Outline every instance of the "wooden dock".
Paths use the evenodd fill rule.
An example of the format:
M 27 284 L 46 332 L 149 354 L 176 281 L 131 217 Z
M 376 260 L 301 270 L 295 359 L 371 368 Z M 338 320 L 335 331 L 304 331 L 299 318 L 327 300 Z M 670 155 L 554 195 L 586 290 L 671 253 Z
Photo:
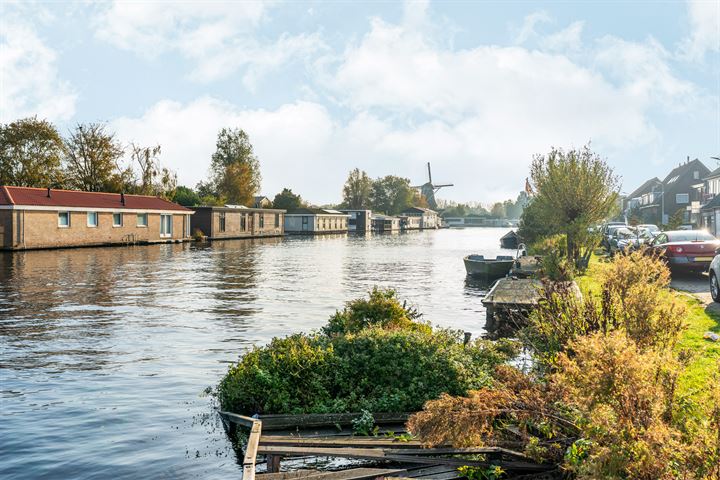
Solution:
M 542 284 L 540 280 L 512 277 L 508 277 L 497 281 L 482 301 L 486 309 L 486 321 L 485 330 L 492 334 L 504 335 L 510 333 L 523 325 L 532 310 L 537 307 Z
M 383 435 L 382 431 L 400 433 L 409 414 L 374 414 L 375 424 L 381 431 L 378 436 L 353 436 L 351 431 L 345 427 L 361 414 L 293 415 L 273 415 L 251 418 L 227 412 L 219 412 L 227 428 L 232 431 L 239 425 L 250 429 L 246 450 L 243 459 L 243 476 L 244 480 L 335 479 L 352 480 L 390 478 L 418 478 L 430 480 L 448 480 L 465 478 L 457 471 L 460 466 L 488 467 L 492 465 L 500 466 L 507 472 L 518 474 L 540 474 L 555 469 L 552 465 L 538 464 L 520 452 L 498 447 L 454 448 L 446 444 L 435 448 L 425 448 L 416 440 L 410 440 L 394 435 Z M 327 457 L 353 459 L 365 463 L 361 464 L 349 462 L 343 470 L 327 471 L 303 468 L 285 471 L 281 471 L 281 461 L 309 457 L 318 458 Z M 266 473 L 257 473 L 257 466 L 263 464 Z
M 510 276 L 514 276 L 520 278 L 526 278 L 535 277 L 539 272 L 541 265 L 541 257 L 537 256 L 523 256 L 518 258 L 510 272 Z

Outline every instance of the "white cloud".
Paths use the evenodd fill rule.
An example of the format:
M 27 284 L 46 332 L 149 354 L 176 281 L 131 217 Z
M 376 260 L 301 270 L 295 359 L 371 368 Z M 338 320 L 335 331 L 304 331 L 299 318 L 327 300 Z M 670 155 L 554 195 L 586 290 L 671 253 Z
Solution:
M 59 77 L 57 67 L 57 53 L 43 42 L 32 26 L 9 19 L 6 15 L 0 34 L 0 121 L 7 122 L 20 118 L 34 115 L 54 121 L 67 120 L 74 115 L 77 96 L 70 84 Z
M 688 13 L 690 24 L 690 35 L 681 43 L 681 53 L 686 59 L 697 61 L 701 61 L 707 52 L 720 52 L 720 3 L 716 0 L 688 0 Z
M 96 36 L 122 49 L 129 50 L 151 60 L 164 53 L 178 53 L 194 64 L 188 76 L 202 83 L 223 79 L 245 67 L 243 81 L 246 87 L 252 90 L 263 75 L 271 71 L 308 56 L 325 47 L 318 33 L 293 35 L 284 33 L 273 39 L 262 38 L 257 31 L 270 8 L 276 2 L 161 2 L 157 1 L 137 2 L 115 1 L 107 8 L 100 11 L 95 20 Z
M 581 49 L 582 45 L 582 41 L 581 37 L 584 26 L 584 21 L 577 21 L 572 23 L 566 28 L 552 34 L 547 35 L 540 40 L 540 45 L 547 50 L 560 52 L 571 51 L 577 51 Z
M 547 23 L 552 21 L 551 17 L 544 11 L 537 11 L 539 12 L 534 12 L 524 17 L 522 24 L 516 33 L 514 43 L 520 45 L 538 35 L 536 31 L 536 26 L 542 23 Z

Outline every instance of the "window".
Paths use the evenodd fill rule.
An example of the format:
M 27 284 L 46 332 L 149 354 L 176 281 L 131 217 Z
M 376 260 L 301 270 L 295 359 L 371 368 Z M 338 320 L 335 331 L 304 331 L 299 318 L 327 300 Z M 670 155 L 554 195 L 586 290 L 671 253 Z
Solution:
M 220 212 L 219 215 L 219 232 L 225 232 L 226 230 L 226 216 L 225 212 Z
M 172 215 L 168 214 L 160 214 L 160 237 L 171 237 L 173 229 Z
M 700 178 L 700 172 L 698 171 L 693 171 L 693 180 L 694 178 L 696 180 Z
M 685 204 L 689 203 L 689 194 L 685 193 L 681 193 L 683 194 L 676 194 L 676 204 Z
M 137 226 L 140 227 L 147 227 L 148 223 L 148 214 L 146 213 L 140 213 L 142 214 L 137 214 Z
M 90 227 L 97 227 L 98 225 L 98 213 L 96 212 L 87 212 L 87 226 Z
M 264 228 L 264 215 L 262 212 L 259 216 L 259 228 L 262 229 Z
M 123 214 L 121 213 L 113 213 L 113 227 L 122 227 L 123 223 Z
M 279 228 L 280 226 L 280 214 L 275 214 L 275 228 Z
M 58 215 L 58 227 L 65 228 L 71 227 L 70 226 L 70 212 L 59 212 Z

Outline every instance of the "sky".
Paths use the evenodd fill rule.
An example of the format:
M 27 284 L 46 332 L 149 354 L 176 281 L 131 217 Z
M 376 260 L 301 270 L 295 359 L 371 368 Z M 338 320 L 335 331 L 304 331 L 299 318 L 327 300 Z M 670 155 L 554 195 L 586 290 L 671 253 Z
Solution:
M 514 197 L 523 189 L 533 155 L 548 152 L 552 147 L 575 148 L 588 144 L 621 175 L 624 192 L 630 192 L 651 176 L 663 177 L 688 156 L 698 158 L 714 169 L 720 152 L 720 1 L 451 1 L 353 1 L 11 2 L 0 0 L 0 122 L 36 115 L 54 122 L 64 135 L 79 123 L 104 121 L 124 144 L 162 145 L 161 164 L 178 172 L 179 183 L 191 186 L 206 178 L 218 130 L 226 126 L 246 130 L 262 166 L 262 194 L 272 197 L 286 186 L 315 204 L 339 203 L 346 174 L 356 166 L 372 176 L 400 175 L 419 185 L 427 181 L 426 162 L 431 162 L 434 182 L 454 183 L 437 196 L 457 202 L 490 202 Z

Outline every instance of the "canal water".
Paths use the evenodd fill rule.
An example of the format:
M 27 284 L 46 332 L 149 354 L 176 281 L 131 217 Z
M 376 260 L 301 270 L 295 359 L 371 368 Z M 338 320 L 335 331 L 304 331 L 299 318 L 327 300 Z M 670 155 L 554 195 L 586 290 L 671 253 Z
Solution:
M 273 337 L 318 328 L 346 301 L 361 296 L 375 285 L 394 288 L 432 323 L 483 334 L 484 309 L 480 301 L 486 287 L 466 282 L 462 257 L 468 253 L 501 254 L 499 239 L 505 230 L 479 228 L 414 232 L 408 234 L 224 241 L 206 245 L 169 245 L 0 253 L 0 478 L 239 478 L 241 471 L 207 394 L 234 360 L 254 344 L 264 344 Z

